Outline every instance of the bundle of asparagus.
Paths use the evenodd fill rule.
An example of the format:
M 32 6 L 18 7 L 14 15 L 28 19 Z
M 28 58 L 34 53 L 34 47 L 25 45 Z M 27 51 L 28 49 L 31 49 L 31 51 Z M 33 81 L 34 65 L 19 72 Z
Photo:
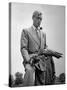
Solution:
M 53 56 L 57 58 L 58 58 L 62 57 L 63 54 L 49 49 L 44 50 L 46 49 L 40 49 L 38 53 L 38 55 L 42 55 L 49 56 Z
M 38 62 L 40 61 L 40 56 L 45 55 L 46 57 L 49 56 L 53 56 L 59 59 L 61 57 L 62 57 L 63 54 L 49 49 L 40 49 L 37 54 L 34 54 L 30 59 L 30 64 L 33 65 Z

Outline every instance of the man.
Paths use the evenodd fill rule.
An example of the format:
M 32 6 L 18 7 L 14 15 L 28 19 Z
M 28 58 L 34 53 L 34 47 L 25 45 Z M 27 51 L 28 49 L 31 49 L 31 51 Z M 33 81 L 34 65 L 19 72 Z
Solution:
M 32 64 L 32 59 L 30 59 L 34 56 L 38 56 L 38 52 L 41 50 L 45 49 L 45 51 L 47 47 L 46 44 L 46 34 L 42 32 L 41 28 L 42 29 L 41 27 L 40 29 L 40 25 L 42 20 L 42 13 L 38 11 L 35 11 L 33 14 L 32 18 L 33 20 L 33 26 L 27 29 L 23 29 L 21 37 L 21 53 L 23 57 L 24 61 L 23 62 L 25 69 L 24 81 L 23 86 L 29 86 L 38 85 L 51 84 L 53 78 L 54 72 L 55 74 L 53 59 L 52 61 L 52 57 L 48 57 L 48 59 L 46 56 L 42 56 L 40 59 L 39 66 L 38 65 L 36 66 L 36 70 L 34 65 L 30 65 Z M 40 68 L 42 70 L 39 70 Z M 37 68 L 39 67 L 39 69 Z

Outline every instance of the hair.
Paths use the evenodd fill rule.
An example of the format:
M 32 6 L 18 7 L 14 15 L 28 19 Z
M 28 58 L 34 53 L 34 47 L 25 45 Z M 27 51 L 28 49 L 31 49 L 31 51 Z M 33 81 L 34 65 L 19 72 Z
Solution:
M 32 17 L 32 19 L 37 16 L 41 16 L 43 14 L 39 11 L 34 11 Z

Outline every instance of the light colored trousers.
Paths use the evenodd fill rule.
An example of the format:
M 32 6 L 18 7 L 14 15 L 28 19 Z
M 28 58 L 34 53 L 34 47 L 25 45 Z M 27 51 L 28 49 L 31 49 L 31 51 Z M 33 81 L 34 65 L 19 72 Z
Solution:
M 24 79 L 23 86 L 34 86 L 35 78 L 35 71 L 33 67 L 29 64 L 26 64 L 25 67 L 26 73 L 25 71 Z

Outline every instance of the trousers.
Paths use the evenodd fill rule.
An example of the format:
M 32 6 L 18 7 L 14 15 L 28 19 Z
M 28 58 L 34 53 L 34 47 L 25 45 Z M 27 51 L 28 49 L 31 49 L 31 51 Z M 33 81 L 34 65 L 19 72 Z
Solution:
M 30 64 L 26 64 L 25 67 L 26 73 L 25 71 L 24 79 L 23 86 L 28 86 L 41 85 L 49 85 L 54 83 L 55 76 L 55 72 L 54 63 L 52 57 L 48 57 L 46 61 L 43 57 L 41 61 L 45 60 L 44 61 L 43 63 L 41 62 L 37 64 L 41 69 L 40 71 L 39 68 L 35 67 L 37 68 L 32 67 Z M 42 71 L 42 69 L 43 69 L 45 71 Z M 46 68 L 44 69 L 42 68 Z
M 35 71 L 33 67 L 29 64 L 26 64 L 25 67 L 25 73 L 23 82 L 23 86 L 34 86 L 35 78 Z

